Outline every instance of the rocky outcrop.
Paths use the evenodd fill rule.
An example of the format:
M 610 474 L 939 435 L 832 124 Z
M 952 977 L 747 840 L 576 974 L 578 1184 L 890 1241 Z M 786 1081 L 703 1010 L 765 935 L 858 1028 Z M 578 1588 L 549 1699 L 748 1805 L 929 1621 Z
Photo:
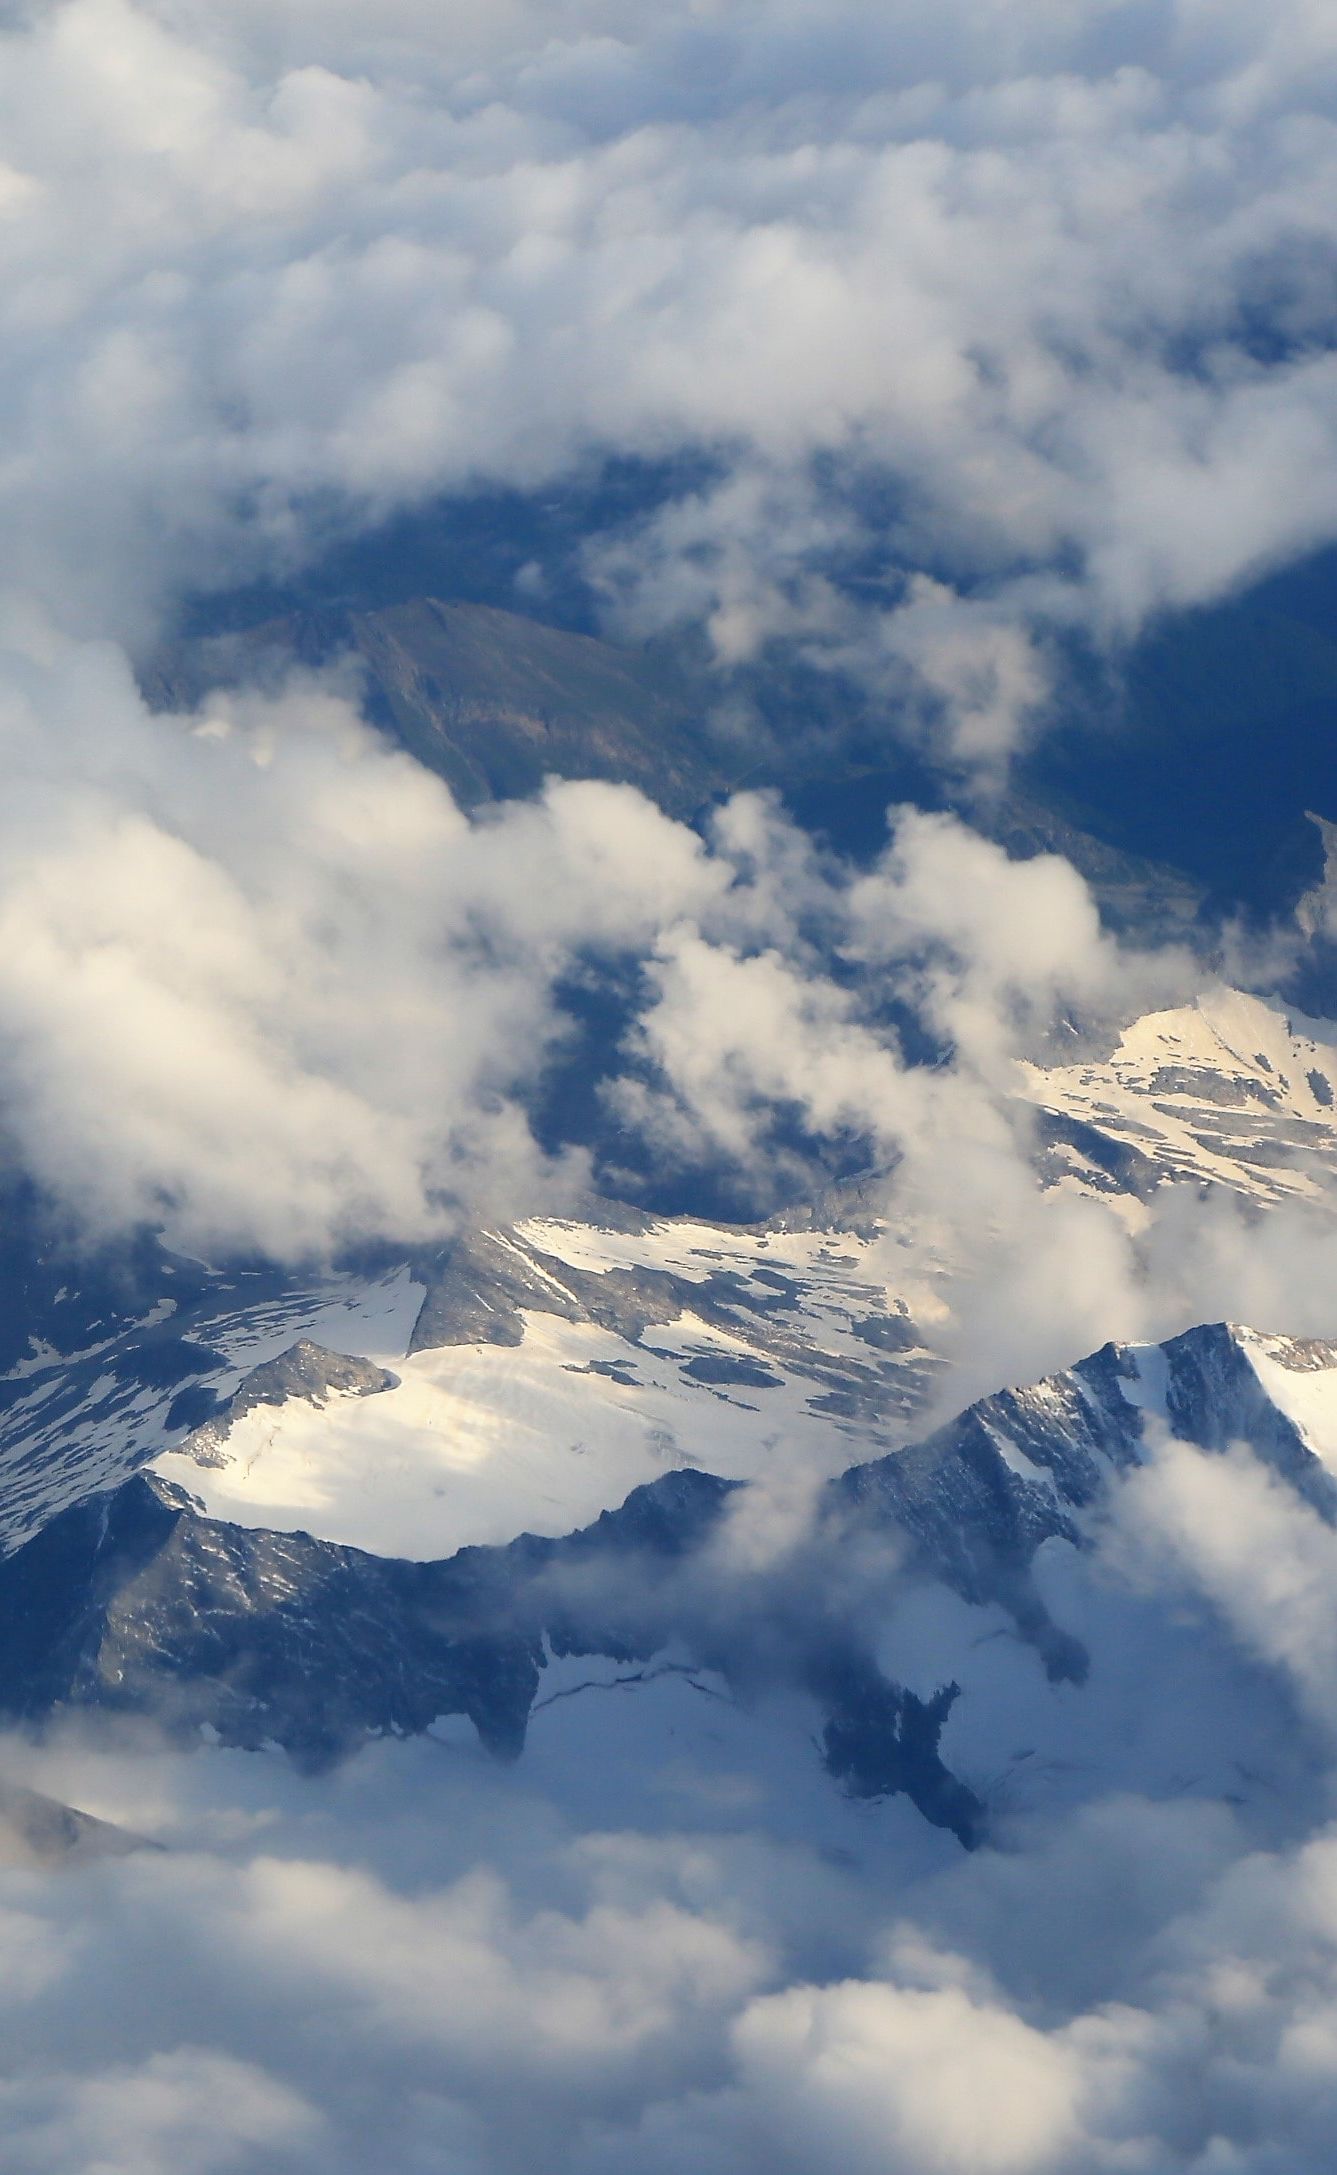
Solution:
M 223 1463 L 224 1446 L 237 1422 L 260 1406 L 279 1407 L 294 1400 L 323 1404 L 333 1395 L 362 1397 L 394 1390 L 399 1380 L 393 1373 L 366 1359 L 330 1351 L 303 1337 L 282 1353 L 249 1372 L 233 1394 L 221 1402 L 206 1420 L 192 1431 L 182 1448 L 200 1464 Z

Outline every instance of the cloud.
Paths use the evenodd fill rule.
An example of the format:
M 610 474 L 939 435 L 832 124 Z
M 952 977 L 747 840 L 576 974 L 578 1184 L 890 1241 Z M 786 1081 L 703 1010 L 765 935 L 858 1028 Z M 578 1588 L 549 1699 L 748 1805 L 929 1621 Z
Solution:
M 1138 951 L 1107 936 L 1082 878 L 1058 856 L 1017 862 L 952 818 L 893 810 L 888 849 L 865 874 L 803 862 L 746 797 L 735 803 L 712 840 L 746 872 L 708 917 L 672 923 L 656 938 L 647 971 L 648 994 L 630 1041 L 628 1069 L 605 1090 L 618 1116 L 646 1136 L 661 1162 L 722 1166 L 770 1206 L 812 1193 L 815 1172 L 795 1150 L 795 1124 L 834 1152 L 855 1144 L 884 1178 L 877 1197 L 890 1229 L 882 1252 L 888 1281 L 954 1364 L 941 1389 L 944 1406 L 1069 1363 L 1113 1335 L 1166 1334 L 1195 1318 L 1188 1250 L 1208 1250 L 1197 1220 L 1216 1232 L 1213 1209 L 1195 1200 L 1137 1238 L 1110 1204 L 1039 1185 L 1034 1164 L 1033 1112 L 1017 1098 L 1017 1060 L 1026 1054 L 1191 993 L 1205 970 L 1184 950 Z M 905 1061 L 896 1022 L 911 1021 L 941 1054 L 935 1063 Z M 1280 1241 L 1254 1275 L 1271 1304 L 1287 1253 Z M 1249 1256 L 1242 1238 L 1231 1259 L 1242 1271 Z
M 857 1982 L 834 1988 L 798 1988 L 753 2005 L 737 2026 L 735 2041 L 745 2088 L 756 2101 L 770 2101 L 776 2134 L 789 2133 L 790 2164 L 811 2164 L 834 2154 L 861 2174 L 885 2167 L 888 2149 L 912 2168 L 955 2175 L 1007 2175 L 1056 2165 L 1079 2144 L 1078 2068 L 1062 2046 L 999 2006 L 977 2002 L 961 1987 L 922 1989 Z
M 9 790 L 0 824 L 0 1108 L 8 1157 L 39 1181 L 67 1231 L 105 1239 L 147 1223 L 190 1252 L 312 1259 L 370 1239 L 410 1245 L 448 1232 L 461 1217 L 501 1218 L 571 1201 L 592 1177 L 589 1152 L 539 1147 L 530 1118 L 541 1077 L 567 1031 L 558 993 L 575 967 L 632 973 L 633 1023 L 603 1085 L 613 1153 L 635 1138 L 658 1170 L 724 1174 L 745 1213 L 806 1197 L 851 1156 L 885 1170 L 886 1275 L 953 1363 L 942 1404 L 1068 1363 L 1111 1335 L 1161 1334 L 1219 1314 L 1321 1333 L 1334 1243 L 1324 1213 L 1276 1213 L 1256 1232 L 1228 1204 L 1165 1195 L 1135 1234 L 1110 1206 L 1037 1183 L 1029 1107 L 1017 1098 L 1016 1059 L 1191 993 L 1203 969 L 1182 950 L 1140 951 L 1110 938 L 1079 875 L 1056 856 L 1016 863 L 954 819 L 896 810 L 884 855 L 860 873 L 816 852 L 763 795 L 737 795 L 699 838 L 626 787 L 575 783 L 466 819 L 441 783 L 364 728 L 348 688 L 299 675 L 277 693 L 217 695 L 190 717 L 150 714 L 118 647 L 75 643 L 13 605 L 0 670 L 0 751 Z M 939 1061 L 909 1063 L 899 1033 L 908 1022 Z M 592 1174 L 614 1190 L 625 1175 L 596 1161 Z
M 899 1831 L 877 1842 L 889 1808 L 864 1808 L 861 1844 L 830 1861 L 822 1838 L 781 1844 L 750 1800 L 672 1798 L 681 1826 L 665 1829 L 662 1779 L 655 1826 L 627 1826 L 615 1744 L 604 1731 L 600 1812 L 581 1818 L 560 1767 L 496 1778 L 434 1745 L 373 1747 L 333 1780 L 305 1782 L 265 1755 L 126 1756 L 65 1742 L 21 1757 L 107 1811 L 126 1800 L 175 1849 L 62 1874 L 1 1874 L 6 2033 L 0 2080 L 12 2164 L 52 2175 L 107 2168 L 355 2170 L 367 2164 L 515 2175 L 539 2154 L 556 2175 L 604 2175 L 633 2161 L 658 2175 L 885 2168 L 890 2149 L 907 2175 L 1043 2175 L 1072 2168 L 1318 2173 L 1337 2085 L 1337 1983 L 1332 1954 L 1337 1846 L 1329 1829 L 1275 1852 L 1251 1847 L 1225 1808 L 1111 1798 L 1006 1849 L 918 1868 Z M 1117 1937 L 1106 1939 L 1113 1883 L 1121 1880 Z
M 774 1968 L 770 1935 L 728 1900 L 701 1893 L 722 1880 L 708 1840 L 699 1852 L 570 1828 L 555 1805 L 427 1742 L 355 1763 L 343 1780 L 308 1788 L 272 1759 L 190 1773 L 142 1745 L 129 1760 L 65 1742 L 37 1759 L 73 1774 L 108 1800 L 127 1793 L 177 1848 L 91 1868 L 89 1879 L 10 1880 L 0 1937 L 7 1961 L 42 1960 L 6 1983 L 7 2049 L 0 2076 L 12 2165 L 25 2169 L 171 2167 L 176 2174 L 266 2166 L 356 2171 L 374 2154 L 388 2167 L 483 2171 L 568 2162 L 581 2126 L 712 2074 L 720 2028 Z
M 256 2066 L 200 2050 L 181 2048 L 167 2054 L 152 2054 L 138 2067 L 109 2067 L 90 2076 L 57 2075 L 39 2082 L 11 2082 L 0 2096 L 15 2152 L 14 2167 L 25 2174 L 95 2166 L 109 2175 L 171 2175 L 186 2167 L 198 2175 L 222 2175 L 264 2162 L 272 2167 L 299 2166 L 326 2128 L 315 2108 Z
M 1332 1596 L 1337 1563 L 1337 1534 L 1242 1446 L 1227 1456 L 1210 1457 L 1167 1436 L 1156 1441 L 1153 1459 L 1119 1494 L 1118 1535 L 1144 1581 L 1190 1580 L 1244 1646 L 1281 1670 L 1297 1686 L 1307 1711 L 1331 1734 L 1337 1725 L 1334 1695 L 1337 1625 Z
M 468 824 L 439 782 L 368 732 L 339 693 L 299 679 L 278 697 L 218 700 L 192 719 L 149 715 L 118 652 L 40 637 L 0 663 L 0 752 L 8 785 L 0 833 L 0 1006 L 5 1126 L 25 1166 L 83 1228 L 107 1236 L 148 1220 L 186 1248 L 257 1250 L 286 1259 L 377 1236 L 409 1241 L 446 1229 L 459 1209 L 539 1198 L 563 1177 L 535 1147 L 519 1099 L 562 1032 L 552 986 L 579 948 L 647 943 L 665 913 L 705 903 L 727 877 L 710 869 L 696 840 L 626 788 L 572 785 L 495 820 Z
M 590 457 L 690 455 L 714 473 L 626 530 L 589 543 L 588 567 L 627 626 L 703 621 L 727 664 L 778 634 L 863 677 L 964 766 L 993 763 L 1039 726 L 1049 694 L 1046 628 L 1122 638 L 1153 612 L 1210 598 L 1331 536 L 1337 376 L 1327 307 L 1334 149 L 1332 45 L 1318 9 L 1293 0 L 1262 17 L 1176 4 L 1074 10 L 969 0 L 945 9 L 749 4 L 643 6 L 620 0 L 437 10 L 400 0 L 370 24 L 350 6 L 204 9 L 181 0 L 57 0 L 4 31 L 6 171 L 0 191 L 6 361 L 0 375 L 0 491 L 14 579 L 79 631 L 145 638 L 180 588 L 293 567 L 348 525 L 482 481 L 544 487 Z
M 897 1209 L 951 1252 L 981 1203 L 1050 1308 L 1062 1246 L 1088 1262 L 1089 1301 L 1016 1350 L 1025 1361 L 1088 1342 L 1122 1242 L 1083 1208 L 1048 1206 L 1056 1244 L 1034 1242 L 1024 1143 L 1004 1106 L 1008 1067 L 1065 1004 L 1123 1014 L 1177 986 L 1183 962 L 1129 960 L 1102 938 L 1083 887 L 1053 858 L 1019 869 L 964 832 L 906 816 L 884 866 L 850 894 L 749 800 L 721 819 L 706 852 L 626 793 L 559 787 L 539 809 L 466 825 L 435 783 L 375 746 L 330 686 L 214 702 L 194 721 L 146 718 L 126 670 L 189 586 L 293 569 L 350 525 L 483 481 L 544 488 L 592 457 L 688 457 L 693 484 L 585 551 L 616 618 L 639 629 L 698 619 L 727 666 L 780 636 L 863 678 L 895 718 L 970 768 L 995 764 L 1047 714 L 1051 630 L 1129 631 L 1151 610 L 1213 594 L 1328 532 L 1333 501 L 1326 253 L 1333 152 L 1330 39 L 1312 8 L 1206 17 L 1186 0 L 1148 10 L 903 5 L 876 23 L 863 6 L 569 4 L 441 11 L 399 0 L 369 26 L 355 8 L 58 0 L 5 28 L 0 507 L 11 543 L 3 734 L 14 805 L 0 835 L 6 1112 L 16 1151 L 85 1226 L 161 1221 L 179 1244 L 303 1255 L 354 1237 L 435 1233 L 461 1203 L 498 1209 L 578 1179 L 537 1152 L 523 1103 L 560 1030 L 551 992 L 578 952 L 604 946 L 648 961 L 635 1068 L 610 1101 L 663 1154 L 714 1156 L 774 1196 L 806 1173 L 776 1114 L 898 1161 Z M 907 1069 L 867 990 L 913 1013 L 958 1056 L 941 1077 Z M 844 954 L 838 974 L 820 971 L 812 916 Z
M 1322 1217 L 1274 1217 L 1259 1235 L 1220 1203 L 1165 1199 L 1136 1238 L 1105 1204 L 1039 1189 L 1015 1065 L 1079 1023 L 1090 1029 L 1190 993 L 1203 970 L 1186 952 L 1138 952 L 1106 935 L 1082 879 L 1056 856 L 1016 863 L 954 819 L 895 811 L 886 852 L 862 874 L 817 854 L 765 796 L 737 795 L 700 838 L 625 787 L 574 783 L 467 820 L 440 783 L 361 725 L 349 689 L 299 675 L 277 693 L 216 696 L 190 717 L 149 714 L 117 647 L 74 643 L 12 606 L 0 672 L 0 751 L 9 788 L 0 827 L 0 1102 L 7 1147 L 75 1232 L 103 1239 L 148 1222 L 187 1251 L 307 1259 L 371 1238 L 410 1244 L 447 1232 L 460 1216 L 503 1217 L 570 1200 L 591 1178 L 588 1154 L 540 1149 L 529 1117 L 539 1081 L 567 1031 L 557 993 L 577 963 L 633 970 L 639 995 L 627 1041 L 602 1089 L 608 1108 L 659 1168 L 726 1172 L 745 1211 L 805 1196 L 852 1153 L 886 1170 L 887 1275 L 957 1364 L 945 1400 L 1063 1365 L 1112 1334 L 1162 1333 L 1219 1313 L 1318 1330 L 1332 1242 Z M 907 1062 L 898 1031 L 907 1021 L 942 1054 L 936 1064 Z
M 824 1142 L 854 1141 L 897 1170 L 895 1200 L 930 1260 L 953 1259 L 970 1220 L 1019 1209 L 1035 1189 L 1013 1096 L 1015 1059 L 1069 1013 L 1122 1017 L 1193 983 L 1187 956 L 1129 952 L 1104 935 L 1085 885 L 1061 860 L 1015 863 L 954 821 L 900 810 L 886 854 L 863 876 L 817 854 L 765 796 L 738 795 L 699 837 L 625 786 L 553 783 L 540 799 L 464 817 L 443 785 L 360 723 L 351 687 L 298 674 L 276 692 L 214 695 L 190 716 L 149 713 L 117 646 L 75 642 L 11 599 L 0 658 L 0 755 L 8 785 L 0 829 L 0 1116 L 8 1149 L 77 1232 L 103 1239 L 149 1223 L 186 1250 L 304 1259 L 364 1240 L 423 1241 L 467 1215 L 501 1217 L 567 1198 L 590 1180 L 588 1156 L 540 1149 L 528 1116 L 539 1081 L 567 1031 L 557 993 L 578 962 L 634 969 L 643 995 L 605 1098 L 659 1160 L 732 1166 L 745 1197 L 773 1206 L 816 1182 Z M 944 1048 L 937 1068 L 906 1063 L 894 1025 L 899 1006 Z

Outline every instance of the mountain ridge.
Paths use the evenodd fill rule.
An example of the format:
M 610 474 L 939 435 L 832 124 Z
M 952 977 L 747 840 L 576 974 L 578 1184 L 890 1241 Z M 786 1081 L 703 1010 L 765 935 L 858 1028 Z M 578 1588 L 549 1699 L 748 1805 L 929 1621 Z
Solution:
M 1040 1568 L 1057 1547 L 1078 1561 L 1100 1547 L 1100 1518 L 1145 1455 L 1149 1420 L 1209 1457 L 1241 1442 L 1330 1527 L 1337 1522 L 1337 1345 L 1207 1323 L 1156 1346 L 1106 1346 L 1062 1375 L 982 1399 L 919 1444 L 849 1469 L 820 1490 L 804 1535 L 772 1565 L 741 1579 L 729 1555 L 730 1512 L 750 1491 L 690 1467 L 640 1487 L 588 1526 L 556 1539 L 523 1534 L 501 1547 L 467 1547 L 441 1562 L 414 1562 L 208 1517 L 184 1490 L 151 1471 L 65 1511 L 0 1566 L 0 1703 L 17 1720 L 90 1709 L 149 1716 L 176 1736 L 286 1749 L 305 1764 L 325 1764 L 376 1733 L 423 1733 L 449 1715 L 465 1716 L 494 1755 L 519 1757 L 545 1670 L 556 1657 L 589 1656 L 640 1666 L 677 1651 L 687 1671 L 715 1672 L 743 1702 L 778 1688 L 817 1704 L 820 1757 L 834 1783 L 859 1797 L 906 1793 L 928 1821 L 971 1845 L 986 1834 L 989 1809 L 976 1779 L 955 1769 L 939 1742 L 977 1703 L 968 1675 L 918 1689 L 905 1681 L 876 1627 L 905 1591 L 938 1592 L 969 1612 L 1006 1622 L 1019 1652 L 1032 1652 L 1053 1695 L 1071 1700 L 1110 1669 L 1110 1655 L 1060 1619 Z M 1303 1412 L 1284 1409 L 1298 1382 Z

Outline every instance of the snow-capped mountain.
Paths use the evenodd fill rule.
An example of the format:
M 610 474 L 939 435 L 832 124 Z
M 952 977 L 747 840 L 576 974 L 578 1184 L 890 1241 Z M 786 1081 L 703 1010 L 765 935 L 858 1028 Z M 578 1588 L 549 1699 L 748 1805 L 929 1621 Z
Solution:
M 820 1479 L 906 1443 L 939 1380 L 932 1293 L 920 1278 L 897 1291 L 897 1236 L 877 1217 L 877 1189 L 755 1227 L 651 1216 L 613 1202 L 591 1201 L 581 1217 L 467 1231 L 440 1252 L 323 1277 L 226 1272 L 153 1253 L 97 1307 L 75 1304 L 63 1286 L 27 1296 L 26 1335 L 0 1380 L 1 1545 L 14 1547 L 63 1507 L 109 1488 L 148 1461 L 219 1517 L 424 1561 L 529 1531 L 558 1537 L 623 1501 L 630 1490 L 682 1465 L 747 1482 L 801 1466 Z M 1235 992 L 1218 992 L 1130 1027 L 1108 1061 L 1025 1071 L 1025 1088 L 1039 1114 L 1038 1166 L 1045 1183 L 1097 1193 L 1134 1225 L 1161 1184 L 1215 1185 L 1259 1207 L 1320 1197 L 1336 1149 L 1337 1030 Z
M 922 1292 L 887 1289 L 897 1255 L 868 1204 L 838 1222 L 801 1216 L 756 1229 L 647 1215 L 610 1203 L 592 1203 L 583 1220 L 539 1220 L 464 1236 L 441 1254 L 364 1274 L 305 1281 L 211 1276 L 192 1264 L 163 1262 L 135 1312 L 63 1332 L 52 1308 L 1 1383 L 0 1453 L 8 1479 L 3 1526 L 11 1545 L 56 1509 L 168 1450 L 162 1470 L 222 1515 L 403 1555 L 438 1556 L 468 1542 L 500 1542 L 525 1529 L 562 1534 L 677 1463 L 747 1480 L 766 1473 L 787 1450 L 826 1474 L 906 1440 L 934 1380 L 933 1328 L 915 1319 Z M 1337 1146 L 1335 1030 L 1237 992 L 1217 992 L 1188 1007 L 1136 1022 L 1107 1061 L 1026 1070 L 1025 1089 L 1040 1114 L 1039 1167 L 1048 1184 L 1097 1192 L 1135 1225 L 1151 1192 L 1170 1182 L 1217 1186 L 1260 1207 L 1321 1196 Z M 302 1342 L 364 1362 L 380 1373 L 375 1396 L 348 1396 L 318 1359 L 258 1389 L 246 1379 Z
M 378 1378 L 349 1385 L 315 1353 L 267 1385 L 250 1374 L 215 1414 L 157 1463 L 159 1471 L 203 1500 L 212 1514 L 404 1556 L 437 1557 L 468 1543 L 502 1543 L 525 1529 L 557 1536 L 621 1502 L 631 1489 L 681 1465 L 747 1481 L 800 1454 L 809 1470 L 829 1473 L 904 1436 L 935 1365 L 907 1311 L 886 1292 L 874 1238 L 851 1231 L 750 1230 L 634 1216 L 610 1207 L 603 1222 L 538 1222 L 467 1236 L 422 1270 L 411 1334 L 364 1348 Z M 404 1325 L 387 1310 L 386 1333 Z
M 1284 1199 L 1313 1199 L 1330 1193 L 1337 1146 L 1337 1027 L 1235 989 L 1219 988 L 1180 1008 L 1147 1015 L 1130 1026 L 1107 1059 L 1064 1065 L 1023 1067 L 1025 1091 L 1043 1116 L 1050 1181 L 1074 1183 L 1132 1203 L 1169 1180 L 1217 1186 L 1266 1206 Z
M 66 1308 L 64 1288 L 28 1316 L 28 1346 L 0 1378 L 0 1546 L 12 1547 L 65 1506 L 114 1483 L 206 1418 L 219 1400 L 249 1373 L 305 1337 L 341 1351 L 404 1349 L 423 1296 L 408 1270 L 299 1279 L 265 1271 L 248 1274 L 217 1273 L 172 1257 L 156 1255 L 133 1285 L 109 1295 L 97 1310 Z
M 674 1465 L 691 1464 L 742 1480 L 765 1471 L 786 1442 L 835 1473 L 860 1450 L 902 1440 L 937 1364 L 902 1302 L 888 1292 L 875 1232 L 854 1229 L 766 1230 L 657 1219 L 604 1203 L 586 1221 L 467 1232 L 442 1252 L 390 1268 L 318 1278 L 218 1274 L 162 1257 L 123 1308 L 66 1324 L 53 1303 L 0 1382 L 0 1470 L 6 1478 L 0 1540 L 11 1548 L 60 1509 L 168 1451 L 163 1469 L 226 1514 L 397 1554 L 439 1556 L 469 1541 L 502 1541 L 527 1528 L 559 1535 Z M 340 1359 L 369 1369 L 354 1383 Z
M 740 1711 L 778 1701 L 789 1711 L 795 1759 L 819 1759 L 834 1783 L 859 1799 L 905 1795 L 928 1821 L 970 1844 L 1018 1804 L 1125 1785 L 1152 1794 L 1194 1791 L 1300 1805 L 1313 1750 L 1281 1686 L 1222 1622 L 1205 1639 L 1174 1592 L 1145 1593 L 1119 1576 L 1120 1502 L 1133 1477 L 1154 1467 L 1164 1437 L 1208 1462 L 1243 1444 L 1297 1508 L 1337 1525 L 1337 1349 L 1215 1324 L 1153 1347 L 1107 1347 L 1064 1375 L 984 1399 L 920 1444 L 854 1467 L 824 1485 L 784 1548 L 749 1565 L 747 1489 L 691 1467 L 664 1475 L 568 1538 L 523 1537 L 425 1562 L 217 1517 L 156 1471 L 61 1513 L 0 1567 L 0 1646 L 7 1711 L 30 1718 L 82 1706 L 151 1714 L 174 1730 L 247 1745 L 274 1744 L 321 1762 L 373 1733 L 443 1731 L 459 1716 L 494 1754 L 519 1755 L 534 1710 L 661 1682 L 667 1671 Z
M 536 1735 L 559 1763 L 590 1738 L 589 1705 L 616 1695 L 637 1744 L 667 1727 L 687 1762 L 818 1775 L 855 1803 L 902 1802 L 967 1845 L 1025 1809 L 1118 1788 L 1237 1798 L 1260 1823 L 1306 1804 L 1313 1730 L 1260 1652 L 1219 1612 L 1129 1571 L 1128 1516 L 1171 1444 L 1208 1463 L 1241 1444 L 1299 1514 L 1337 1525 L 1337 1346 L 1216 1324 L 1152 1346 L 1108 1346 L 1063 1374 L 986 1397 L 928 1435 L 916 1426 L 940 1379 L 930 1331 L 886 1281 L 895 1239 L 856 1193 L 755 1228 L 663 1217 L 593 1200 L 581 1217 L 469 1230 L 437 1252 L 305 1281 L 152 1256 L 120 1296 L 73 1314 L 57 1289 L 3 1380 L 7 1556 L 0 1568 L 3 1706 L 24 1719 L 92 1707 L 148 1715 L 189 1740 L 278 1746 L 319 1765 L 377 1733 L 424 1733 L 512 1758 Z M 1026 1089 L 1050 1125 L 1039 1154 L 1047 1182 L 1115 1191 L 1132 1220 L 1156 1185 L 1188 1177 L 1269 1204 L 1316 1193 L 1336 1135 L 1325 1114 L 1337 1071 L 1331 1029 L 1227 992 L 1136 1024 L 1106 1063 L 1029 1072 Z

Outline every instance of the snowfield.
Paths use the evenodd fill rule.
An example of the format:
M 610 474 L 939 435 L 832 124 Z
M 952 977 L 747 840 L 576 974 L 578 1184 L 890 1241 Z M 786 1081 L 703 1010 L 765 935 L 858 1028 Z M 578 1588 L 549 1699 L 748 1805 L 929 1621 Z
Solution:
M 740 1333 L 694 1315 L 647 1327 L 636 1342 L 598 1325 L 526 1308 L 519 1345 L 471 1343 L 404 1353 L 412 1323 L 391 1307 L 379 1319 L 387 1334 L 363 1344 L 360 1355 L 398 1375 L 396 1388 L 374 1396 L 341 1394 L 250 1409 L 205 1460 L 189 1440 L 153 1461 L 162 1476 L 187 1489 L 213 1517 L 341 1542 L 383 1554 L 430 1561 L 467 1544 L 505 1542 L 524 1530 L 557 1537 L 621 1503 L 633 1488 L 683 1464 L 742 1481 L 788 1471 L 824 1478 L 900 1439 L 931 1360 L 917 1343 L 887 1357 L 851 1326 L 888 1318 L 874 1242 L 843 1233 L 752 1233 L 699 1224 L 657 1224 L 637 1235 L 545 1221 L 519 1227 L 523 1252 L 600 1273 L 619 1267 L 667 1269 L 702 1287 L 722 1272 L 751 1281 L 776 1314 L 740 1321 Z M 829 1411 L 831 1370 L 874 1393 L 888 1379 L 905 1400 L 881 1422 Z M 338 1321 L 347 1351 L 352 1317 Z M 318 1322 L 304 1333 L 319 1342 Z
M 1108 1061 L 1049 1068 L 1023 1065 L 1024 1093 L 1039 1109 L 1058 1119 L 1072 1121 L 1126 1151 L 1129 1163 L 1117 1176 L 1130 1195 L 1168 1180 L 1216 1184 L 1266 1206 L 1289 1198 L 1312 1199 L 1331 1195 L 1337 1147 L 1337 1026 L 1279 1008 L 1251 995 L 1224 988 L 1206 993 L 1193 1005 L 1147 1015 L 1128 1027 Z M 1079 1142 L 1066 1144 L 1072 1183 L 1090 1183 L 1092 1161 Z

